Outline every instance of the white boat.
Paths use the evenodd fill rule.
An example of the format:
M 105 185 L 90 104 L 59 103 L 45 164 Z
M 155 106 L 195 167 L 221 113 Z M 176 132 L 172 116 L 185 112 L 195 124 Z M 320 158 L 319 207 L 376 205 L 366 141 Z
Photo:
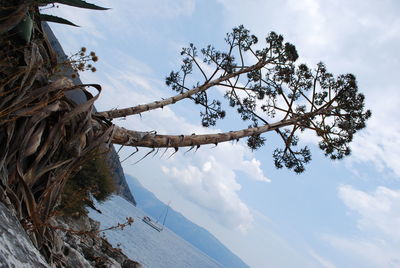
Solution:
M 162 231 L 165 224 L 166 218 L 169 210 L 170 202 L 169 202 L 167 206 L 165 214 L 162 225 L 159 224 L 158 221 L 153 221 L 150 217 L 146 216 L 143 217 L 142 220 L 144 222 L 159 232 L 161 232 Z
M 144 216 L 142 220 L 144 222 L 159 232 L 161 232 L 163 230 L 163 226 L 158 225 L 158 223 L 151 220 L 151 218 L 147 216 Z

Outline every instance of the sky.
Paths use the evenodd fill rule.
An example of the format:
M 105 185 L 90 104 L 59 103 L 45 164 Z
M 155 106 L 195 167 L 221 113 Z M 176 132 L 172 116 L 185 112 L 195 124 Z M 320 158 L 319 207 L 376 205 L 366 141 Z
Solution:
M 373 113 L 365 129 L 357 134 L 352 144 L 352 155 L 341 161 L 331 161 L 317 148 L 314 136 L 304 136 L 301 143 L 312 147 L 313 159 L 301 176 L 286 170 L 275 170 L 271 155 L 277 141 L 272 135 L 267 137 L 266 146 L 253 153 L 243 142 L 204 146 L 194 153 L 181 150 L 169 158 L 172 152 L 151 156 L 134 165 L 149 150 L 143 149 L 123 163 L 125 173 L 132 175 L 164 202 L 171 201 L 171 206 L 194 222 L 206 228 L 236 254 L 252 267 L 400 267 L 400 144 L 400 92 L 398 82 L 400 35 L 400 2 L 396 0 L 296 0 L 174 0 L 122 1 L 92 0 L 97 4 L 112 8 L 107 11 L 90 11 L 62 6 L 42 11 L 66 18 L 81 26 L 77 28 L 51 24 L 67 54 L 73 54 L 83 46 L 96 52 L 101 60 L 96 64 L 97 72 L 82 72 L 81 77 L 84 82 L 102 84 L 102 94 L 96 105 L 98 110 L 128 107 L 168 97 L 174 94 L 165 84 L 164 79 L 171 71 L 180 68 L 180 49 L 192 42 L 200 47 L 212 44 L 223 50 L 225 34 L 235 27 L 242 24 L 261 39 L 271 31 L 283 34 L 285 40 L 294 44 L 300 56 L 298 62 L 313 66 L 322 61 L 333 74 L 352 73 L 356 75 L 360 91 L 366 95 L 366 105 Z M 183 102 L 131 118 L 113 121 L 129 129 L 170 134 L 213 133 L 237 128 L 239 119 L 231 117 L 210 130 L 201 127 L 199 109 L 188 101 Z M 121 153 L 121 159 L 134 151 L 125 147 Z

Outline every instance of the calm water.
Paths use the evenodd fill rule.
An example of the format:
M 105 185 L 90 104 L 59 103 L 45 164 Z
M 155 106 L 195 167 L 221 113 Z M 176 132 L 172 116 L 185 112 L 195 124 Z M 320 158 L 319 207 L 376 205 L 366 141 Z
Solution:
M 124 222 L 126 217 L 133 217 L 134 223 L 123 230 L 107 231 L 105 233 L 108 240 L 113 246 L 119 244 L 124 253 L 132 259 L 141 263 L 143 267 L 156 268 L 201 268 L 212 267 L 221 268 L 222 266 L 215 261 L 181 238 L 167 228 L 160 232 L 157 231 L 142 221 L 143 216 L 147 215 L 142 210 L 137 208 L 119 196 L 114 196 L 109 201 L 97 206 L 103 212 L 100 214 L 91 210 L 89 216 L 94 219 L 101 222 L 102 229 Z

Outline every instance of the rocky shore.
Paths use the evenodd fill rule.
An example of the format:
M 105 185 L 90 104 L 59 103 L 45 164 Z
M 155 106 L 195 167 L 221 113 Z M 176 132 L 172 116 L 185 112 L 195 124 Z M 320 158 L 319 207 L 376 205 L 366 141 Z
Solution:
M 135 268 L 140 267 L 140 264 L 129 259 L 120 249 L 112 247 L 98 232 L 100 224 L 86 216 L 82 216 L 78 218 L 68 217 L 58 217 L 51 220 L 50 224 L 59 228 L 55 233 L 55 237 L 57 249 L 57 257 L 62 265 L 59 267 L 88 268 Z M 17 267 L 51 267 L 46 262 L 37 249 L 33 245 L 25 231 L 12 211 L 0 202 L 0 240 L 0 268 Z M 80 231 L 84 233 L 77 233 L 74 231 Z

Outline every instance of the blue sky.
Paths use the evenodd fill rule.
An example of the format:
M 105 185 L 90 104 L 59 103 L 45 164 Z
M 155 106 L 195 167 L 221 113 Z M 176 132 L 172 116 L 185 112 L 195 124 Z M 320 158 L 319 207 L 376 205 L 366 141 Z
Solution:
M 270 0 L 179 0 L 117 1 L 99 0 L 94 3 L 113 8 L 105 12 L 87 11 L 60 6 L 46 11 L 69 19 L 82 27 L 52 26 L 68 54 L 72 54 L 84 46 L 98 54 L 100 58 L 96 73 L 84 72 L 82 76 L 84 82 L 101 84 L 104 90 L 97 104 L 99 110 L 132 106 L 170 96 L 174 93 L 164 85 L 164 77 L 179 67 L 180 49 L 192 41 L 199 47 L 211 44 L 223 49 L 225 33 L 241 23 L 262 39 L 272 30 L 284 35 L 286 40 L 296 45 L 300 57 L 299 62 L 314 66 L 322 60 L 333 74 L 352 72 L 357 76 L 360 89 L 366 96 L 366 103 L 373 113 L 366 129 L 357 135 L 352 145 L 353 155 L 341 162 L 333 162 L 325 158 L 315 145 L 315 137 L 306 135 L 302 142 L 312 147 L 313 161 L 302 176 L 285 170 L 275 170 L 270 156 L 277 140 L 268 135 L 266 147 L 252 153 L 243 142 L 201 147 L 196 153 L 179 152 L 170 158 L 155 156 L 133 165 L 140 155 L 123 162 L 125 172 L 136 177 L 163 201 L 172 201 L 172 207 L 211 232 L 252 267 L 400 267 L 400 180 L 400 125 L 399 121 L 400 93 L 398 82 L 400 35 L 400 3 L 396 0 L 334 0 L 288 0 L 284 1 Z M 120 125 L 137 130 L 156 130 L 160 133 L 179 134 L 203 133 L 234 129 L 240 119 L 230 117 L 213 129 L 201 128 L 198 108 L 187 101 L 130 119 L 115 121 Z M 128 155 L 132 150 L 125 148 L 121 155 Z M 141 156 L 148 150 L 141 150 Z

